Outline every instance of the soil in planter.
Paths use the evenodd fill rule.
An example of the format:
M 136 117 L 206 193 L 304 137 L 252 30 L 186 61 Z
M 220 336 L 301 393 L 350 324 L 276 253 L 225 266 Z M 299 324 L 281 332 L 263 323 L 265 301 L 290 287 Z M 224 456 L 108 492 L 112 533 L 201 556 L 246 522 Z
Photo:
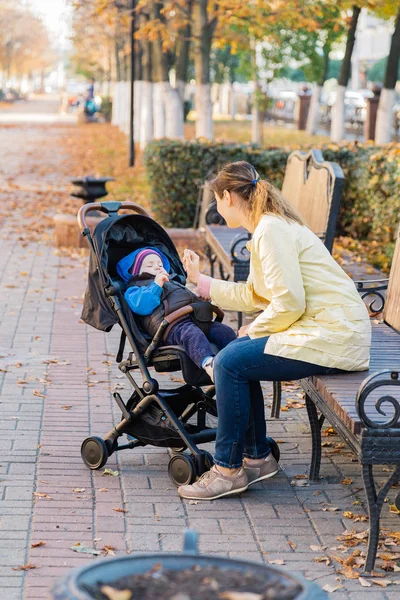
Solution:
M 85 588 L 95 600 L 112 600 L 123 597 L 127 600 L 294 600 L 302 590 L 302 586 L 298 583 L 285 580 L 277 574 L 265 572 L 264 574 L 257 573 L 251 570 L 245 571 L 240 571 L 232 569 L 221 569 L 217 567 L 196 565 L 191 568 L 176 571 L 172 570 L 164 570 L 161 564 L 157 564 L 146 573 L 123 577 L 111 585 L 99 582 L 95 587 L 89 586 Z M 122 596 L 120 590 L 126 590 L 126 595 Z

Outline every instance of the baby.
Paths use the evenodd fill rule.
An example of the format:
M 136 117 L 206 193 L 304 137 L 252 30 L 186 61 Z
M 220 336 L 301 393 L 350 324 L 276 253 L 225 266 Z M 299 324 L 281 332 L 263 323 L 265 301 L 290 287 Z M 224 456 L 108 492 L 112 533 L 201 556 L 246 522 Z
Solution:
M 212 313 L 210 305 L 204 302 L 187 288 L 176 281 L 170 281 L 170 264 L 168 259 L 160 250 L 150 247 L 145 247 L 137 250 L 120 260 L 117 265 L 117 271 L 121 278 L 128 284 L 124 296 L 133 313 L 138 316 L 138 321 L 142 329 L 153 337 L 165 316 L 184 306 L 190 304 L 203 302 L 204 308 L 208 305 L 210 318 L 208 323 L 200 328 L 192 315 L 183 317 L 174 323 L 168 331 L 165 341 L 166 345 L 182 345 L 186 353 L 197 366 L 204 369 L 213 381 L 213 363 L 215 355 L 211 347 L 210 342 L 215 344 L 220 350 L 236 338 L 236 334 L 230 327 L 218 322 L 211 322 Z

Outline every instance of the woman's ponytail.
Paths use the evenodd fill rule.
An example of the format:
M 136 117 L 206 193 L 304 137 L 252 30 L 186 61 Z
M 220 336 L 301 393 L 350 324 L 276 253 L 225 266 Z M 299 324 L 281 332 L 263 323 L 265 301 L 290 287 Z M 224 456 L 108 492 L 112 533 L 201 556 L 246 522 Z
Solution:
M 253 166 L 249 163 L 245 161 L 237 161 L 224 166 L 215 179 L 211 181 L 211 186 L 214 192 L 221 198 L 225 190 L 235 193 L 240 199 L 249 213 L 251 222 L 255 228 L 263 214 L 273 214 L 283 218 L 288 221 L 293 221 L 303 225 L 303 221 L 298 213 L 290 203 L 277 188 L 266 180 L 261 179 Z

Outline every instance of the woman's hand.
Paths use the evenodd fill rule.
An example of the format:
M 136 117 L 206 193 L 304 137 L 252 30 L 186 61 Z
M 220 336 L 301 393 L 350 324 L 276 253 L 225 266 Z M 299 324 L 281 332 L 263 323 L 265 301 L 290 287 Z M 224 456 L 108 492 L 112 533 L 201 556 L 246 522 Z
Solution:
M 188 276 L 188 280 L 193 283 L 197 285 L 200 273 L 199 263 L 200 259 L 196 253 L 189 249 L 185 249 L 184 252 L 182 261 Z
M 247 335 L 247 331 L 249 326 L 248 325 L 246 326 L 242 326 L 238 331 L 238 338 L 243 337 Z

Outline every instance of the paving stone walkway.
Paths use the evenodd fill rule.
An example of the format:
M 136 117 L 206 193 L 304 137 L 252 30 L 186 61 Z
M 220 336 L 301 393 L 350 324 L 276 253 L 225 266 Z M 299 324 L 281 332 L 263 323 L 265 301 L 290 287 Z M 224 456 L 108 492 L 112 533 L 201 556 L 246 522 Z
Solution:
M 118 371 L 114 358 L 120 334 L 116 329 L 107 335 L 89 328 L 80 321 L 81 300 L 85 285 L 87 258 L 78 251 L 72 254 L 58 252 L 49 243 L 20 238 L 30 194 L 18 188 L 18 184 L 43 185 L 43 179 L 29 161 L 32 154 L 54 169 L 43 178 L 63 187 L 69 181 L 61 167 L 62 154 L 47 146 L 50 135 L 56 135 L 56 129 L 23 126 L 0 130 L 0 136 L 7 135 L 7 146 L 0 144 L 0 449 L 0 598 L 10 600 L 31 600 L 51 598 L 50 590 L 56 580 L 73 568 L 98 559 L 89 554 L 73 552 L 75 545 L 118 554 L 181 550 L 183 530 L 188 526 L 200 531 L 200 552 L 264 562 L 282 563 L 282 567 L 338 589 L 331 595 L 337 599 L 396 600 L 400 589 L 394 584 L 384 589 L 376 585 L 364 589 L 357 580 L 348 580 L 340 572 L 341 566 L 332 556 L 349 557 L 353 549 L 342 551 L 342 542 L 336 538 L 349 528 L 364 532 L 368 524 L 344 517 L 344 511 L 365 515 L 365 499 L 359 465 L 336 436 L 326 435 L 320 482 L 311 484 L 297 476 L 306 475 L 310 461 L 311 442 L 305 408 L 290 408 L 291 401 L 302 402 L 294 385 L 285 387 L 285 407 L 280 420 L 270 420 L 271 386 L 264 386 L 269 434 L 281 442 L 281 472 L 269 482 L 258 484 L 239 497 L 200 504 L 180 500 L 167 475 L 169 451 L 152 447 L 125 451 L 111 457 L 106 467 L 119 473 L 115 476 L 87 470 L 80 459 L 80 444 L 87 435 L 104 435 L 120 418 L 110 393 L 117 388 L 125 399 L 130 392 L 126 378 Z M 393 491 L 383 509 L 383 528 L 388 531 L 399 530 L 399 517 L 389 512 Z M 164 387 L 178 386 L 179 373 L 159 376 Z M 323 555 L 331 559 L 316 563 L 315 559 Z M 394 583 L 397 573 L 389 576 Z M 400 552 L 395 545 L 390 552 Z M 17 570 L 28 565 L 31 569 Z

